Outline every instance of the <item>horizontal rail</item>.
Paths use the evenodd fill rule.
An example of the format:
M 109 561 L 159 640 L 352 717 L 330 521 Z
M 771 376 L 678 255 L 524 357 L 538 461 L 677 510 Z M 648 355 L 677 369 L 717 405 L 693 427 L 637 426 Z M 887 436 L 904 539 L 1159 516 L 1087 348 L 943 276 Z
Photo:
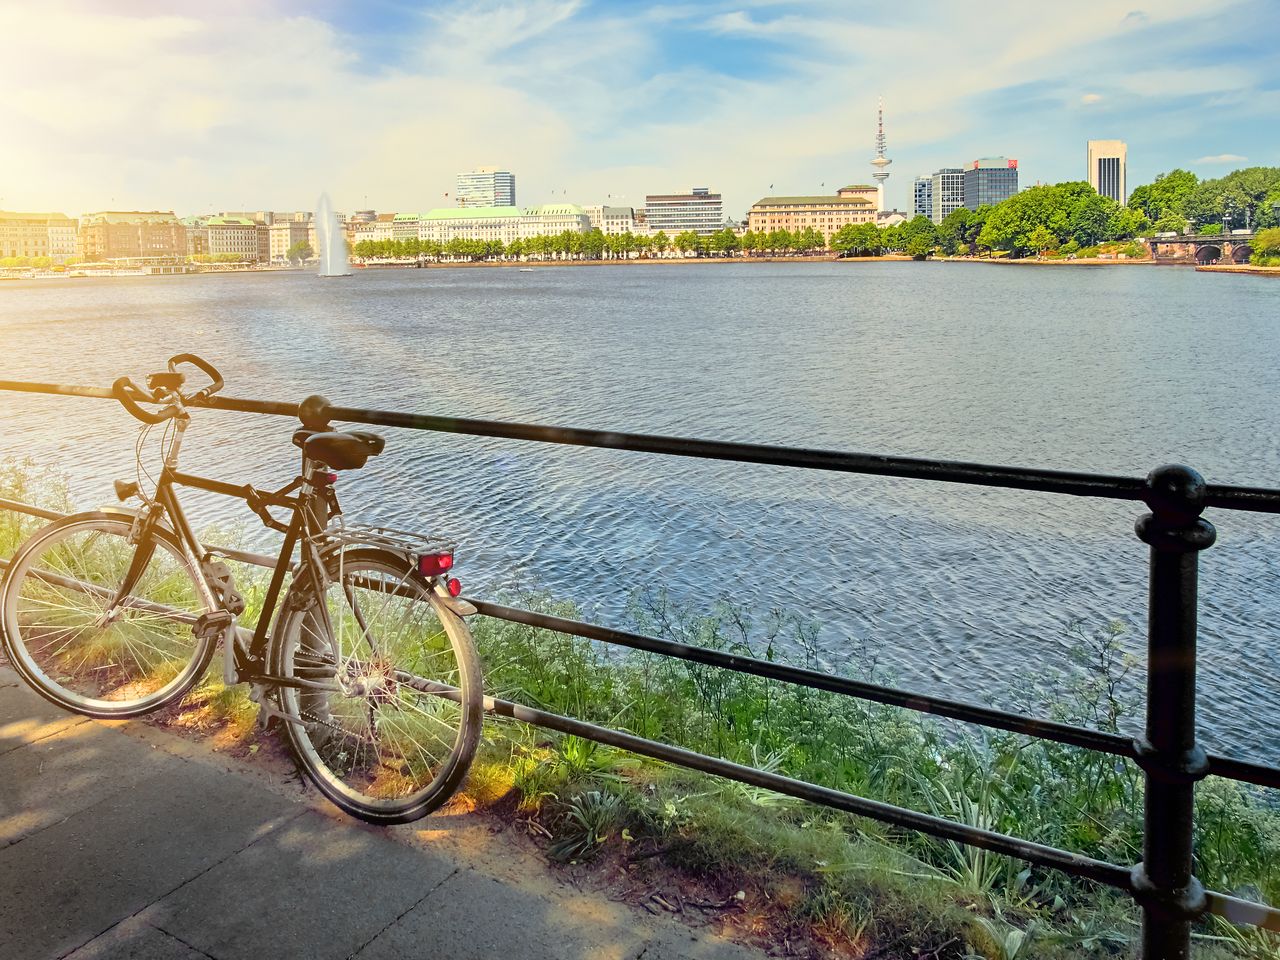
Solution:
M 946 839 L 964 843 L 1040 865 L 1056 868 L 1115 888 L 1132 891 L 1132 881 L 1129 869 L 1077 854 L 824 787 L 601 726 L 503 700 L 486 700 L 486 707 L 493 713 L 611 746 L 662 761 L 766 789 L 798 799 Z
M 1146 479 L 1107 475 L 795 447 L 745 443 L 420 414 L 330 404 L 324 411 L 330 419 L 391 427 L 727 461 L 937 481 L 1080 496 L 1142 501 L 1146 492 Z M 1280 490 L 1217 485 L 1206 486 L 1206 504 L 1216 508 L 1280 514 Z M 297 417 L 298 403 L 215 396 L 195 405 L 227 411 Z M 0 380 L 0 390 L 107 399 L 114 399 L 108 389 L 83 386 Z
M 467 597 L 480 614 L 499 619 L 775 680 L 1047 740 L 1134 760 L 1138 754 L 1133 740 L 1122 735 L 1024 716 L 977 705 L 893 688 L 760 659 L 677 642 Z M 1208 753 L 1210 773 L 1220 777 L 1280 789 L 1280 768 Z M 267 568 L 275 567 L 276 558 L 228 548 L 206 545 L 211 552 L 245 563 Z M 67 515 L 0 497 L 0 508 L 56 520 Z
M 888 687 L 751 657 L 661 639 L 467 597 L 481 615 L 730 670 L 835 693 L 1114 755 L 1132 760 L 1139 756 L 1133 740 L 1122 735 L 1024 716 L 977 705 Z M 1280 768 L 1209 754 L 1210 771 L 1214 775 L 1280 789 Z

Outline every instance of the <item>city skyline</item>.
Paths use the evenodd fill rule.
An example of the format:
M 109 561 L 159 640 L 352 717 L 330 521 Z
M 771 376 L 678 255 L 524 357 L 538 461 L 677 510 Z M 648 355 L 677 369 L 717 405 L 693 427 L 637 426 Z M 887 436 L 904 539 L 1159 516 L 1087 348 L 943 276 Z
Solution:
M 861 4 L 709 4 L 702 10 L 564 2 L 366 5 L 232 2 L 216 16 L 194 6 L 176 14 L 147 1 L 53 0 L 46 8 L 0 10 L 0 56 L 16 75 L 38 78 L 0 106 L 0 126 L 14 134 L 0 169 L 0 208 L 33 210 L 309 208 L 326 188 L 341 209 L 423 210 L 444 202 L 458 172 L 492 160 L 518 171 L 526 201 L 642 205 L 644 196 L 707 182 L 724 195 L 726 212 L 737 218 L 766 194 L 802 195 L 869 178 L 878 96 L 885 98 L 885 124 L 896 175 L 887 181 L 887 207 L 909 210 L 914 176 L 995 153 L 1021 158 L 1024 184 L 1081 179 L 1080 143 L 1115 136 L 1132 147 L 1131 187 L 1177 166 L 1211 177 L 1239 166 L 1280 163 L 1280 136 L 1267 121 L 1280 103 L 1279 76 L 1265 43 L 1280 27 L 1280 9 L 1257 0 L 1176 0 L 1127 10 L 1096 0 L 1055 11 L 1052 32 L 1033 11 L 995 0 L 980 30 L 954 5 L 933 5 L 926 16 Z M 617 37 L 626 37 L 627 56 L 617 56 Z

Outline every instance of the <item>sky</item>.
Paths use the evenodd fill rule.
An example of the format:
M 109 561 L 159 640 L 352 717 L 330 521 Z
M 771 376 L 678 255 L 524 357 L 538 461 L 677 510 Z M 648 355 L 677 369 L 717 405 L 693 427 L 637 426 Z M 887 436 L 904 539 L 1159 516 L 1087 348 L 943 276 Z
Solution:
M 705 186 L 724 194 L 726 213 L 737 218 L 761 195 L 832 192 L 844 184 L 870 182 L 878 98 L 883 97 L 890 169 L 887 205 L 909 210 L 912 178 L 987 155 L 1017 158 L 1022 185 L 1085 178 L 1085 140 L 1119 138 L 1129 143 L 1129 188 L 1177 166 L 1209 178 L 1246 165 L 1280 165 L 1280 2 L 1270 0 L 983 0 L 978 4 L 923 0 L 659 3 L 558 0 L 444 2 L 303 0 L 0 0 L 0 59 L 7 85 L 0 97 L 0 208 L 81 213 L 104 209 L 173 209 L 181 215 L 229 210 L 310 210 L 325 190 L 338 210 L 418 211 L 451 204 L 455 173 L 492 164 L 515 173 L 520 205 L 560 201 L 642 206 L 645 195 Z

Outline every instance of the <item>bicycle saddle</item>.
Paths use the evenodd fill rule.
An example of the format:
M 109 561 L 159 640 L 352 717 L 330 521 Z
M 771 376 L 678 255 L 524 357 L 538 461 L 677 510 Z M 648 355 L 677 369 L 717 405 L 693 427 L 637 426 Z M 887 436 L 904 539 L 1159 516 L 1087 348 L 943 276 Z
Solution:
M 381 436 L 366 431 L 320 432 L 299 429 L 293 436 L 293 442 L 301 448 L 309 459 L 315 460 L 335 470 L 357 469 L 363 466 L 369 457 L 379 455 L 384 448 L 385 442 Z

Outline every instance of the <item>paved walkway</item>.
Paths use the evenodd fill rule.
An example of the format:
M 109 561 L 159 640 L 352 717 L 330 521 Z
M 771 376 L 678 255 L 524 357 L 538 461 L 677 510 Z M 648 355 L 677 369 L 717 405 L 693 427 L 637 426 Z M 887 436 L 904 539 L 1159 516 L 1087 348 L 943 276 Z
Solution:
M 720 941 L 665 917 L 647 918 L 629 908 L 555 884 L 499 880 L 450 853 L 425 850 L 283 794 L 195 748 L 170 750 L 115 728 L 62 712 L 29 691 L 7 667 L 0 666 L 0 958 L 184 960 L 245 958 L 485 960 L 758 960 L 763 954 Z

